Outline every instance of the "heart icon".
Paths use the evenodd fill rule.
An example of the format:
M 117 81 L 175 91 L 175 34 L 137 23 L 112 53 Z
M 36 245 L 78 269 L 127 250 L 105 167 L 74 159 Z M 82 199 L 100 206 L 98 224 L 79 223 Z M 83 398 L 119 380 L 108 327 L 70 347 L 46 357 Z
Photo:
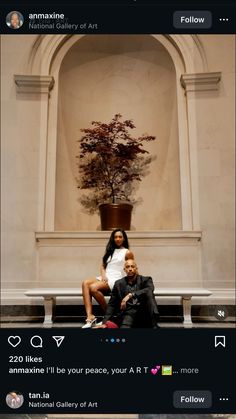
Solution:
M 21 341 L 21 340 L 20 336 L 9 336 L 8 338 L 8 342 L 11 346 L 15 347 L 19 345 Z
M 155 368 L 152 368 L 151 371 L 152 374 L 155 375 L 157 375 L 155 374 L 159 371 Z
M 158 370 L 162 367 L 159 365 L 156 366 L 157 371 L 160 371 Z

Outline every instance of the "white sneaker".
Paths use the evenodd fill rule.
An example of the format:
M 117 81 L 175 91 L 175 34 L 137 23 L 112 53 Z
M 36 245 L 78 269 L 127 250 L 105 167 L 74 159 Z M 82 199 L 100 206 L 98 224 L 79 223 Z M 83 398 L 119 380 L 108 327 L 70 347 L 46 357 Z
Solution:
M 95 318 L 91 320 L 92 319 L 86 319 L 86 323 L 81 327 L 83 328 L 91 328 L 96 325 L 96 320 L 97 322 L 96 316 Z
M 96 323 L 96 326 L 100 326 L 104 323 L 102 321 L 98 323 Z

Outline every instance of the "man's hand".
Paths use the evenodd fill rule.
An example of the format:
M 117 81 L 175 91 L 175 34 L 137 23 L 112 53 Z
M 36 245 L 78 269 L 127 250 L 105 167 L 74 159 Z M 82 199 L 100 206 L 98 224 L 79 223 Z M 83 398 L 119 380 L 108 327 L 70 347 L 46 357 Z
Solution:
M 126 295 L 121 302 L 120 308 L 122 309 L 120 310 L 125 310 L 126 308 L 126 304 L 128 300 L 132 298 L 132 294 L 130 293 Z

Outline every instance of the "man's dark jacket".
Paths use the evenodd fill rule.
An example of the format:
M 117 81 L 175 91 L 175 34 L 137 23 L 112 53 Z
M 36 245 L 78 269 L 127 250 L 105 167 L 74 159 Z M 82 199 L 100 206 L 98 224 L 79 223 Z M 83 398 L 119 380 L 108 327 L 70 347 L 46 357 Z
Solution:
M 127 277 L 123 277 L 115 282 L 107 308 L 103 322 L 104 323 L 112 318 L 112 316 L 119 314 L 121 312 L 120 305 L 124 297 L 128 294 L 127 289 L 127 281 L 128 281 Z M 154 286 L 152 278 L 148 276 L 137 275 L 136 282 L 136 291 L 132 292 L 133 298 L 141 301 L 144 294 L 148 293 L 152 295 L 151 302 L 153 315 L 158 315 L 158 310 L 157 306 L 153 292 L 154 290 Z

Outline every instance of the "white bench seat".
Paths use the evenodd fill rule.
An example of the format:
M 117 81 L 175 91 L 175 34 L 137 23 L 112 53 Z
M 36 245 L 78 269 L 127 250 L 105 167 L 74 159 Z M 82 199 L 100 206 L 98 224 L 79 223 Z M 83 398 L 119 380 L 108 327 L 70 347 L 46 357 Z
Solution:
M 51 327 L 53 322 L 53 316 L 54 308 L 56 304 L 56 297 L 82 297 L 82 288 L 36 288 L 25 291 L 25 295 L 28 297 L 42 297 L 44 300 L 44 306 L 45 310 L 44 323 L 43 322 L 44 327 Z M 192 297 L 207 297 L 211 295 L 211 291 L 203 288 L 159 288 L 154 291 L 155 298 L 164 297 L 175 297 L 177 296 L 181 298 L 183 309 L 183 323 L 184 327 L 192 327 L 191 308 L 191 303 Z

